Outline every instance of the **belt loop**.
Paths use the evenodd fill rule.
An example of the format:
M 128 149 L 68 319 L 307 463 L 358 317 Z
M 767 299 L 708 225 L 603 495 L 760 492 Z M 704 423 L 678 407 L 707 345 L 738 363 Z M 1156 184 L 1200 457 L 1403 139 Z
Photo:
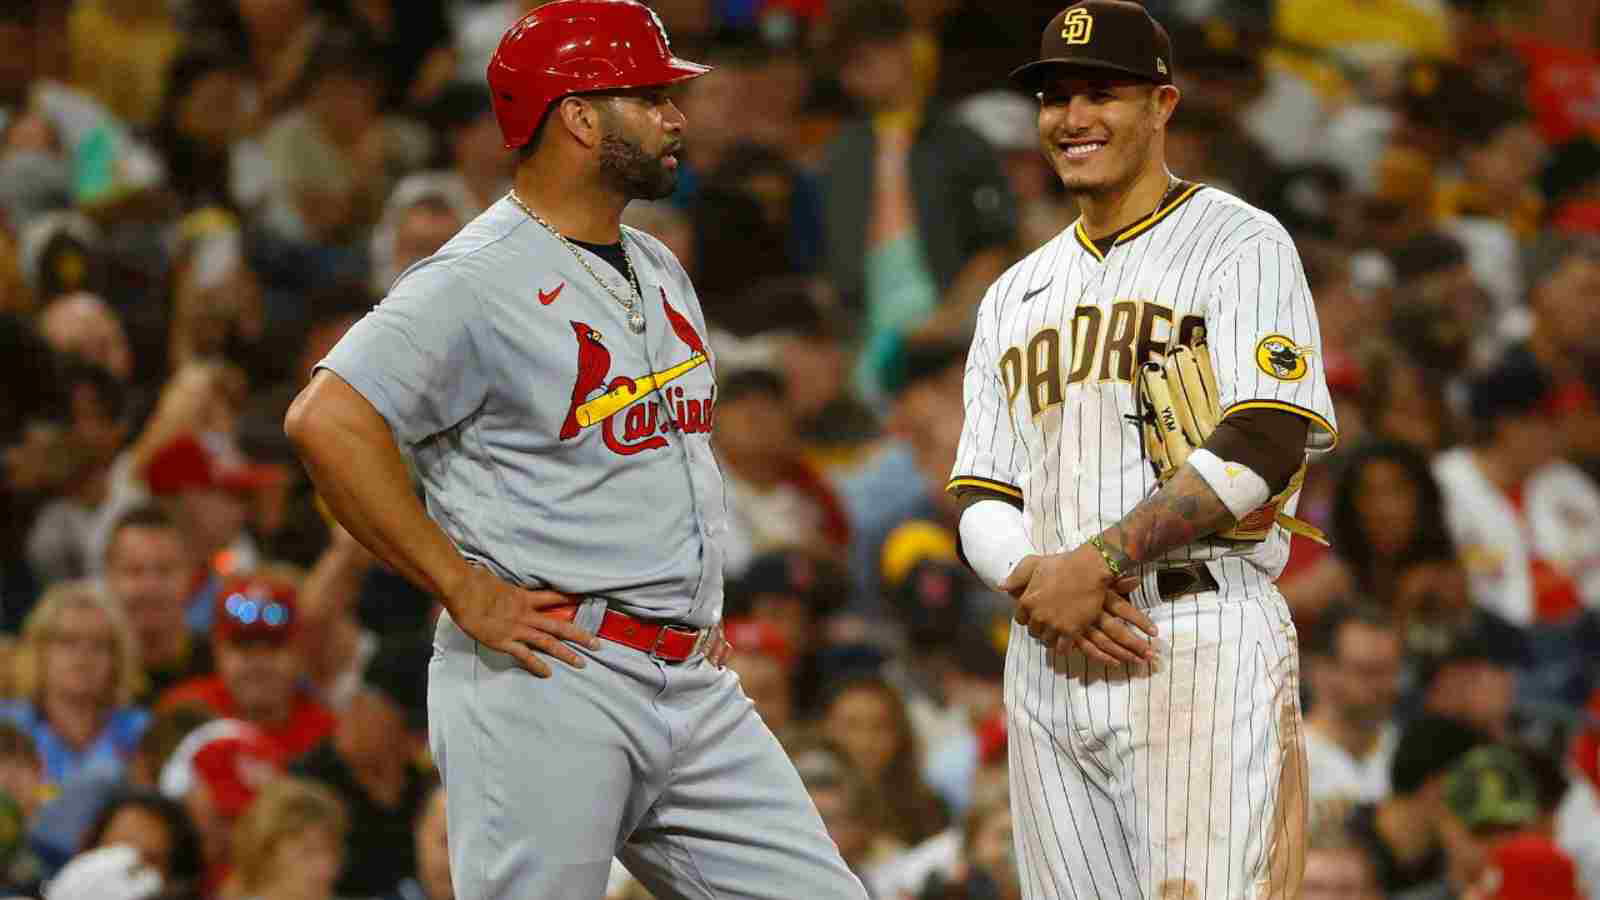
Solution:
M 603 622 L 608 605 L 606 600 L 600 597 L 592 595 L 585 595 L 580 601 L 575 621 L 578 626 L 592 633 L 597 632 Z
M 658 654 L 661 642 L 671 629 L 667 626 L 663 625 L 658 628 L 656 636 L 648 652 L 649 656 L 658 660 L 663 660 Z

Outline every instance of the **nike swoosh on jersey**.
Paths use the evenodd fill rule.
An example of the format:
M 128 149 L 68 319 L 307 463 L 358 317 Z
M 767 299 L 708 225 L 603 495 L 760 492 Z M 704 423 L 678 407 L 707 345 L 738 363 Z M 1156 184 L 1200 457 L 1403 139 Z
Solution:
M 1047 282 L 1046 284 L 1034 290 L 1026 292 L 1021 297 L 1020 303 L 1026 303 L 1035 296 L 1049 289 L 1053 282 Z
M 557 288 L 549 292 L 538 290 L 538 299 L 541 305 L 549 305 L 554 302 L 563 290 L 566 282 L 562 282 Z

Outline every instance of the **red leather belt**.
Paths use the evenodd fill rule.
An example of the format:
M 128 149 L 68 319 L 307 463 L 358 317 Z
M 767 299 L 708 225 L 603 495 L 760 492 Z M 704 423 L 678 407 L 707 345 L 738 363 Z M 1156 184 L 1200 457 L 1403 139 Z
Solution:
M 646 653 L 667 662 L 684 662 L 694 655 L 706 630 L 668 624 L 646 622 L 609 608 L 603 614 L 601 625 L 595 633 L 600 637 Z M 543 614 L 568 621 L 574 620 L 579 606 L 573 604 L 549 608 Z

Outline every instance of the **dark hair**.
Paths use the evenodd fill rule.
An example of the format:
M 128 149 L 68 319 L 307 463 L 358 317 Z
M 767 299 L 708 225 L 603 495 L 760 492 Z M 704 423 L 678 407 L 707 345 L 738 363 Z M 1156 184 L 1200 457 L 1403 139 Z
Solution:
M 9 445 L 28 424 L 38 421 L 64 421 L 66 406 L 56 373 L 60 364 L 60 359 L 39 334 L 20 318 L 10 314 L 0 314 L 0 448 Z
M 1403 564 L 1424 560 L 1451 560 L 1456 555 L 1450 539 L 1442 527 L 1432 527 L 1444 521 L 1442 495 L 1425 457 L 1413 447 L 1402 442 L 1384 439 L 1359 447 L 1343 463 L 1334 496 L 1333 520 L 1334 546 L 1351 567 L 1362 590 L 1375 594 L 1386 586 L 1370 584 L 1374 559 L 1369 538 L 1361 523 L 1357 503 L 1362 473 L 1371 464 L 1387 462 L 1400 466 L 1417 489 L 1417 508 L 1413 531 L 1396 561 Z
M 730 183 L 754 176 L 775 174 L 792 180 L 796 173 L 795 167 L 786 157 L 770 146 L 756 142 L 742 141 L 730 148 L 720 165 L 710 176 L 711 180 L 723 183 Z
M 447 135 L 454 130 L 471 124 L 483 116 L 492 113 L 492 101 L 490 93 L 486 86 L 479 83 L 463 81 L 452 81 L 443 87 L 436 98 L 426 107 L 425 116 L 428 124 L 438 132 Z
M 81 385 L 86 385 L 93 391 L 108 417 L 117 420 L 123 419 L 128 411 L 128 389 L 114 375 L 102 366 L 73 355 L 63 357 L 60 375 L 61 385 L 70 400 L 73 391 Z
M 1438 271 L 1463 264 L 1467 261 L 1465 246 L 1455 237 L 1440 231 L 1429 231 L 1418 235 L 1392 250 L 1388 256 L 1396 281 L 1402 284 Z
M 8 0 L 0 3 L 0 26 L 11 26 L 25 28 L 32 28 L 36 26 L 38 18 L 40 4 L 35 0 L 24 0 L 20 3 L 15 0 Z
M 834 315 L 820 303 L 817 294 L 817 283 L 812 277 L 801 275 L 786 275 L 764 279 L 742 293 L 736 306 L 748 311 L 749 315 L 736 318 L 731 322 L 745 330 L 734 330 L 726 320 L 718 323 L 741 337 L 770 332 L 785 332 L 805 338 L 830 340 L 842 338 L 844 328 Z
M 1569 783 L 1563 767 L 1563 761 L 1557 755 L 1535 747 L 1523 744 L 1515 747 L 1525 764 L 1535 784 L 1539 806 L 1547 814 L 1554 812 L 1565 796 Z
M 142 504 L 131 508 L 119 515 L 114 521 L 108 533 L 105 551 L 108 558 L 122 530 L 130 528 L 142 528 L 181 531 L 175 518 L 164 508 L 155 504 Z
M 911 32 L 912 23 L 903 3 L 898 0 L 857 0 L 845 7 L 834 19 L 833 36 L 830 48 L 835 59 L 842 60 L 865 45 L 898 40 Z
M 30 734 L 14 723 L 7 721 L 0 721 L 0 758 L 25 757 L 37 765 L 42 764 L 36 743 Z
M 214 718 L 209 712 L 189 705 L 181 705 L 158 713 L 152 719 L 140 740 L 137 749 L 137 754 L 148 762 L 151 768 L 157 770 L 163 767 L 186 737 L 193 731 Z
M 1368 603 L 1345 602 L 1337 604 L 1325 611 L 1309 634 L 1305 645 L 1308 652 L 1333 658 L 1337 656 L 1339 634 L 1346 625 L 1356 624 L 1392 632 L 1399 638 L 1396 621 L 1381 608 Z
M 130 789 L 112 797 L 102 808 L 85 834 L 80 851 L 86 851 L 99 845 L 113 818 L 124 809 L 134 809 L 145 812 L 163 821 L 168 831 L 172 846 L 171 875 L 176 880 L 189 880 L 197 878 L 202 874 L 202 859 L 198 834 L 186 811 L 175 801 L 155 792 L 141 789 Z
M 1423 714 L 1408 724 L 1399 737 L 1390 767 L 1390 776 L 1393 794 L 1400 795 L 1412 794 L 1430 778 L 1443 775 L 1462 757 L 1478 746 L 1490 743 L 1490 738 L 1474 727 L 1450 717 Z
M 299 85 L 301 96 L 315 84 L 330 77 L 343 76 L 378 82 L 381 92 L 387 90 L 387 72 L 382 55 L 367 36 L 352 29 L 337 28 L 327 32 L 318 40 L 302 73 Z
M 821 708 L 825 713 L 845 694 L 855 690 L 869 691 L 887 699 L 900 740 L 893 758 L 878 784 L 888 807 L 884 812 L 886 825 L 890 833 L 908 843 L 916 843 L 942 830 L 948 820 L 948 813 L 941 802 L 923 780 L 920 749 L 905 697 L 890 681 L 878 674 L 856 674 L 839 679 L 830 685 Z

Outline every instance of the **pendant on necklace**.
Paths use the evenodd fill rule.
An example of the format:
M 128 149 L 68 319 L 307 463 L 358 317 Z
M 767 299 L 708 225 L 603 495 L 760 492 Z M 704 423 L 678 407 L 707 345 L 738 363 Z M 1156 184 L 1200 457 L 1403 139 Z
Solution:
M 628 313 L 628 325 L 631 331 L 636 334 L 640 334 L 644 333 L 646 326 L 646 320 L 642 312 L 636 309 L 630 309 Z

